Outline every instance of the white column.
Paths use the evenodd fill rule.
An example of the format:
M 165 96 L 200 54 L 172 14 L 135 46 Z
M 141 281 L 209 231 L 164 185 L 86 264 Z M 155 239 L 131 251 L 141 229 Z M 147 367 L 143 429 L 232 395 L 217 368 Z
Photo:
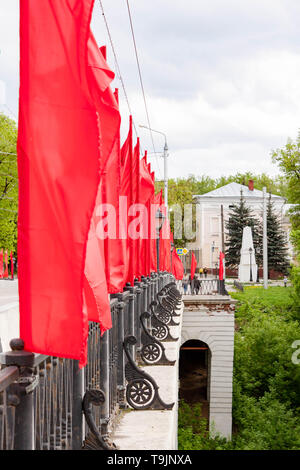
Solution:
M 266 200 L 266 187 L 263 187 L 263 273 L 264 289 L 268 289 L 268 260 L 267 241 L 267 221 Z

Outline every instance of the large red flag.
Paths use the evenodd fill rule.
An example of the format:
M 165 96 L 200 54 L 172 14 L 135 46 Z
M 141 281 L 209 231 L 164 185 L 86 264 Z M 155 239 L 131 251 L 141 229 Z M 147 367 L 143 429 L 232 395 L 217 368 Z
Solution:
M 20 86 L 18 152 L 19 195 L 18 244 L 20 316 L 20 336 L 25 342 L 25 349 L 43 354 L 85 360 L 88 324 L 87 316 L 83 312 L 83 298 L 84 268 L 88 235 L 100 178 L 99 125 L 88 81 L 88 65 L 87 58 L 91 16 L 94 0 L 60 1 L 21 0 L 20 5 Z M 46 256 L 45 260 L 41 264 L 41 255 Z
M 143 207 L 143 212 L 142 225 L 140 233 L 141 234 L 140 245 L 141 273 L 142 275 L 146 276 L 150 274 L 150 235 L 151 225 L 150 227 L 151 219 L 151 209 L 150 205 L 152 197 L 154 193 L 154 187 L 152 178 L 147 163 L 147 156 L 145 155 L 140 162 L 140 190 L 141 194 L 140 201 Z
M 193 252 L 192 251 L 191 266 L 191 279 L 194 279 L 195 272 L 197 264 L 196 258 Z
M 134 281 L 135 267 L 133 247 L 132 240 L 128 234 L 129 220 L 128 211 L 133 202 L 133 191 L 132 187 L 133 183 L 132 171 L 133 161 L 132 136 L 132 118 L 130 115 L 129 130 L 128 135 L 121 149 L 121 185 L 120 194 L 123 200 L 123 205 L 121 213 L 122 221 L 123 222 L 124 236 L 126 243 L 127 262 L 126 267 L 126 280 L 133 285 Z
M 174 247 L 172 254 L 172 273 L 175 277 L 178 280 L 182 280 L 184 275 L 184 267 L 182 262 L 178 254 L 177 253 L 175 248 Z
M 110 69 L 106 61 L 106 48 L 103 47 L 99 50 L 98 46 L 92 34 L 89 40 L 89 63 L 91 72 L 91 88 L 93 92 L 94 101 L 98 114 L 101 140 L 100 143 L 101 155 L 102 195 L 97 202 L 98 215 L 102 218 L 98 223 L 107 227 L 103 234 L 104 239 L 105 269 L 107 282 L 108 292 L 113 293 L 121 292 L 125 282 L 124 275 L 125 265 L 125 251 L 124 240 L 120 239 L 119 232 L 119 199 L 121 182 L 120 179 L 120 118 L 117 89 L 114 94 L 109 86 L 115 75 Z M 110 212 L 108 217 L 103 219 L 108 210 Z

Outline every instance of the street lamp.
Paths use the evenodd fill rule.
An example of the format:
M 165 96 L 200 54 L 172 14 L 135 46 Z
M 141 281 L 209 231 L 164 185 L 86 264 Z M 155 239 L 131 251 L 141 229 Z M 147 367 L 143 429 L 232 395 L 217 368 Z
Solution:
M 250 259 L 250 282 L 254 281 L 253 280 L 252 275 L 252 254 L 253 250 L 251 246 L 249 249 Z
M 165 140 L 164 151 L 163 155 L 164 161 L 164 198 L 166 207 L 168 208 L 168 169 L 167 162 L 168 152 L 168 148 L 166 134 L 160 131 L 158 131 L 144 125 L 139 125 L 139 127 L 147 129 L 153 132 L 154 132 L 158 133 L 164 136 Z
M 218 273 L 217 275 L 218 267 L 218 262 L 215 263 L 216 273 L 216 278 L 218 278 Z
M 211 275 L 213 275 L 213 255 L 215 247 L 215 241 L 212 242 L 211 251 Z
M 171 242 L 171 274 L 173 273 L 172 264 L 173 260 L 173 256 L 172 255 L 174 250 L 175 244 L 174 246 L 174 242 Z
M 164 222 L 165 218 L 164 214 L 162 213 L 160 209 L 158 209 L 155 216 L 156 224 L 156 237 L 157 259 L 157 272 L 159 272 L 159 260 L 160 242 L 160 232 Z

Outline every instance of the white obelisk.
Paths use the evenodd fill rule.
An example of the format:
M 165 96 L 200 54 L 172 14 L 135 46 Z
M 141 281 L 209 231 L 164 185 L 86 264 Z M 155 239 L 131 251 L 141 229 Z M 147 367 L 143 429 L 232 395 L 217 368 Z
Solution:
M 256 282 L 257 278 L 257 266 L 255 258 L 255 252 L 253 244 L 252 231 L 251 226 L 247 226 L 243 228 L 243 235 L 242 242 L 241 255 L 238 273 L 239 280 L 242 282 Z

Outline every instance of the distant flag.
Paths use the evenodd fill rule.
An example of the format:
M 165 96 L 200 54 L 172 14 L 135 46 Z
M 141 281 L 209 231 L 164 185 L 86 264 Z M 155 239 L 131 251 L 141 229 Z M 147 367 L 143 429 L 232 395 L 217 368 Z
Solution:
M 191 266 L 191 279 L 194 279 L 195 272 L 197 264 L 196 258 L 193 252 L 192 251 Z

